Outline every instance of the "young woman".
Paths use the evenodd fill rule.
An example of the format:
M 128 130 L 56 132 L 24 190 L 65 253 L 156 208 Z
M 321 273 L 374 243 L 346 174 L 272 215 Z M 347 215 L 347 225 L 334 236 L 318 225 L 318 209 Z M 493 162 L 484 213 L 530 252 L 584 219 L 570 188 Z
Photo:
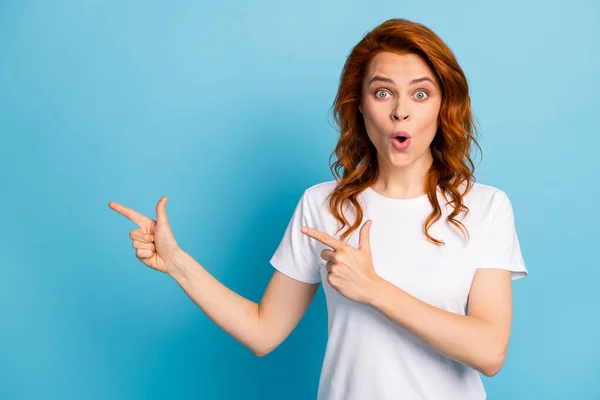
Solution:
M 271 262 L 276 269 L 259 305 L 242 297 L 220 283 L 178 246 L 166 218 L 166 196 L 158 204 L 156 221 L 112 201 L 108 206 L 140 225 L 129 234 L 138 258 L 147 266 L 170 274 L 211 320 L 259 356 L 267 355 L 291 333 L 305 312 L 322 282 L 328 309 L 328 338 L 317 398 L 325 400 L 447 399 L 476 400 L 487 398 L 478 372 L 491 377 L 501 369 L 507 353 L 512 319 L 511 281 L 528 275 L 520 250 L 511 203 L 504 191 L 475 181 L 470 151 L 476 142 L 467 81 L 451 50 L 428 27 L 403 19 L 391 19 L 374 28 L 354 47 L 345 64 L 334 106 L 335 117 L 341 131 L 332 172 L 337 179 L 315 185 L 304 191 Z

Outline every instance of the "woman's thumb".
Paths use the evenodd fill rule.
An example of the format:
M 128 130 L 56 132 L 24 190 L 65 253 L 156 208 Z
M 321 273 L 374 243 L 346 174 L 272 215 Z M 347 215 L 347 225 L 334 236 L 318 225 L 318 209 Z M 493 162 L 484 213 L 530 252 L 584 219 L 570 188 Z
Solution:
M 158 203 L 156 208 L 157 222 L 161 222 L 169 226 L 167 214 L 166 210 L 166 206 L 168 199 L 166 196 L 163 196 Z

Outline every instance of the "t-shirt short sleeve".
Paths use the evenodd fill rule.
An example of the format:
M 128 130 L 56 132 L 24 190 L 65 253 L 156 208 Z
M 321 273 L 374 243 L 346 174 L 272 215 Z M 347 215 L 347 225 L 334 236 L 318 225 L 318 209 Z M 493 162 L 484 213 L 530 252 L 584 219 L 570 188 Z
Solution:
M 483 230 L 483 240 L 478 252 L 478 262 L 475 268 L 494 268 L 510 270 L 512 280 L 518 279 L 528 275 L 528 271 L 524 263 L 516 230 L 515 225 L 513 209 L 511 202 L 505 192 L 499 190 L 494 194 L 490 211 L 491 217 L 488 224 Z
M 307 283 L 317 283 L 321 281 L 319 256 L 317 256 L 315 243 L 313 243 L 314 239 L 301 232 L 301 227 L 306 226 L 318 229 L 314 224 L 314 220 L 311 214 L 306 190 L 300 199 L 288 224 L 282 239 L 270 261 L 271 265 L 284 274 L 294 279 Z

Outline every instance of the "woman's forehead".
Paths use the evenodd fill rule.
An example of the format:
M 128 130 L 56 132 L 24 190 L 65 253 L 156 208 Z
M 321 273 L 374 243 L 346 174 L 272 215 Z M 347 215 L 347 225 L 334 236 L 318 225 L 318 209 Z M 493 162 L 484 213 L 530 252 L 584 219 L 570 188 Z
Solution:
M 427 77 L 435 86 L 437 83 L 435 76 L 427 64 L 420 56 L 413 54 L 408 54 L 402 55 L 390 52 L 383 52 L 376 55 L 369 64 L 365 76 L 365 83 L 369 84 L 373 81 L 378 81 L 390 83 L 397 85 L 409 85 L 428 81 Z

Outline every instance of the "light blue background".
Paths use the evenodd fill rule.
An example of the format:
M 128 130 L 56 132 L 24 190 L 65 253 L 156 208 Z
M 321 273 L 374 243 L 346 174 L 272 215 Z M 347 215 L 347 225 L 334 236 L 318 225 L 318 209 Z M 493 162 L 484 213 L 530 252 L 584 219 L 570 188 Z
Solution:
M 179 244 L 226 286 L 258 303 L 274 269 L 268 264 L 304 188 L 332 178 L 327 162 L 337 139 L 330 110 L 345 57 L 366 32 L 390 17 L 406 17 L 432 28 L 454 51 L 470 82 L 474 114 L 482 135 L 483 159 L 476 172 L 477 181 L 506 190 L 513 204 L 520 243 L 531 276 L 514 282 L 514 318 L 509 354 L 504 368 L 493 378 L 482 377 L 490 399 L 600 399 L 598 283 L 600 279 L 598 197 L 600 7 L 593 1 L 507 1 L 484 5 L 473 2 L 418 1 L 245 2 L 87 1 L 0 1 L 0 162 L 2 226 L 0 230 L 2 325 L 0 329 L 0 399 L 315 399 L 327 332 L 326 310 L 322 288 L 299 326 L 281 346 L 265 358 L 259 358 L 213 324 L 170 277 L 147 268 L 137 261 L 127 233 L 138 226 L 107 207 L 114 200 L 155 218 L 155 205 L 163 194 L 169 196 L 168 215 Z

